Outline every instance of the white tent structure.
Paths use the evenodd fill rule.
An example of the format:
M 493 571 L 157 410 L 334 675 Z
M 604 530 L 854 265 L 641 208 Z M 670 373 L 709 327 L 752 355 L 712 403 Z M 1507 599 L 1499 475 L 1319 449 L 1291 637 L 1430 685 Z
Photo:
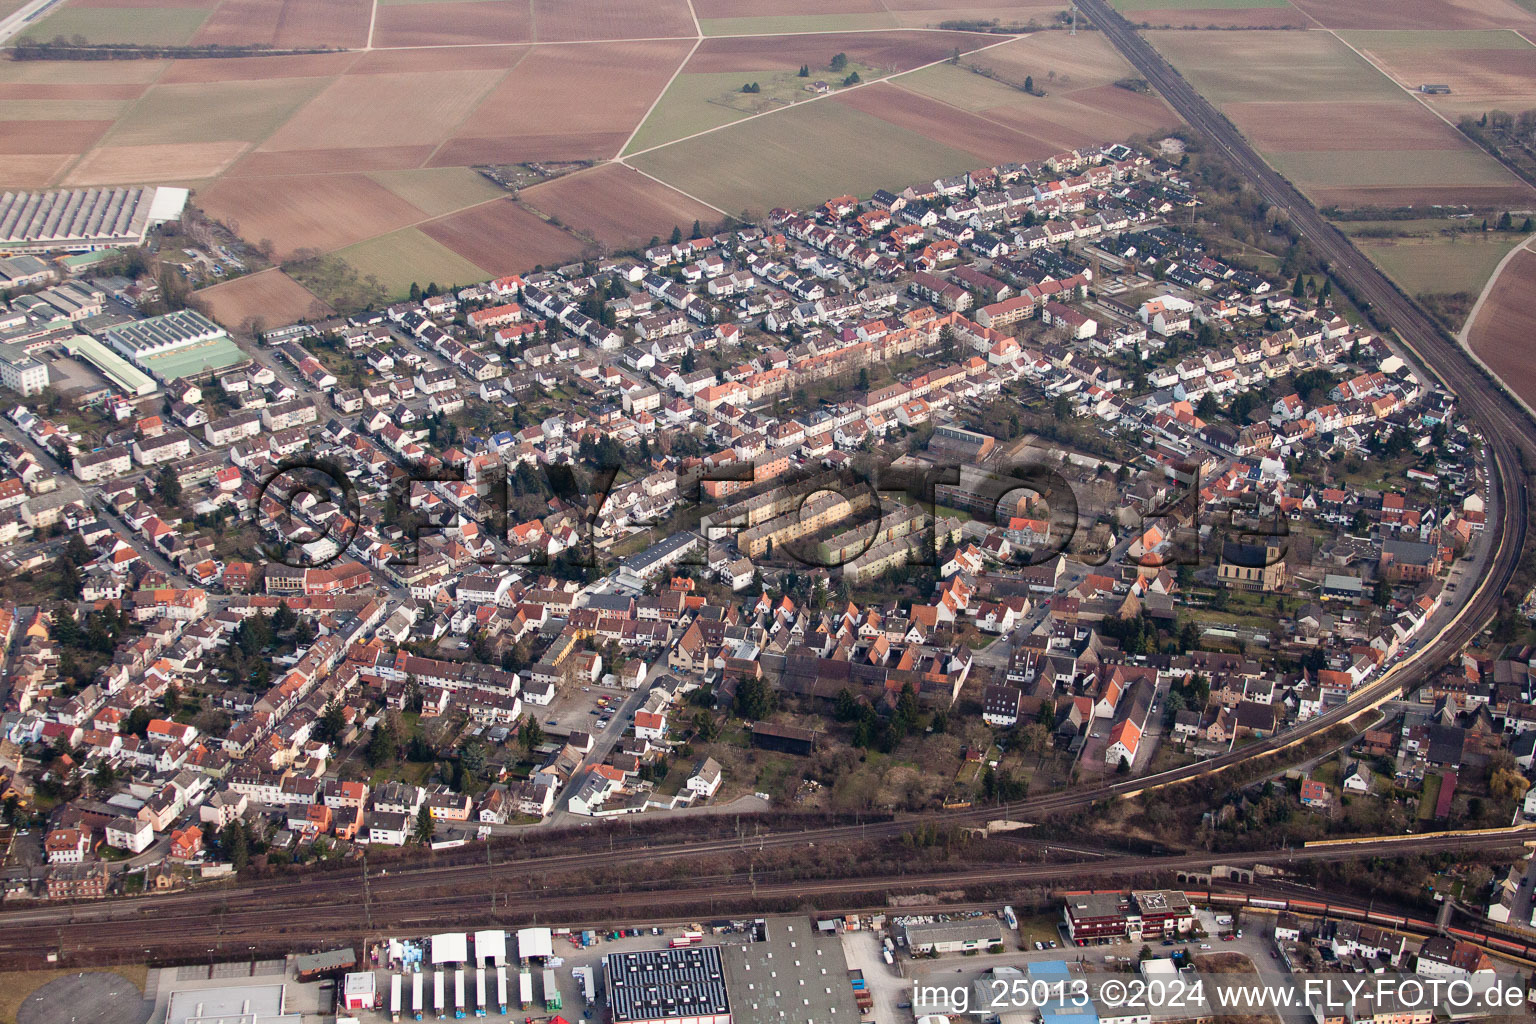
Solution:
M 493 966 L 505 964 L 507 955 L 506 940 L 506 931 L 498 929 L 476 931 L 474 935 L 475 962 Z
M 524 961 L 539 957 L 549 957 L 553 955 L 552 932 L 548 927 L 521 928 L 517 933 L 517 949 L 519 958 Z
M 430 941 L 431 949 L 431 961 L 433 965 L 452 964 L 460 964 L 468 961 L 467 934 L 462 932 L 442 933 L 432 936 Z

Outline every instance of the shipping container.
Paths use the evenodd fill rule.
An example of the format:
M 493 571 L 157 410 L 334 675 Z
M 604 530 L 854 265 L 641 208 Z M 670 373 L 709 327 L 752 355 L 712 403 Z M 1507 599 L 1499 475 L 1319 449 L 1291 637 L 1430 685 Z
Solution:
M 546 968 L 542 975 L 542 981 L 544 1004 L 546 1011 L 558 1011 L 564 1006 L 558 987 L 555 972 L 552 968 Z
M 440 969 L 434 972 L 434 1008 L 438 1019 L 444 1019 L 447 1014 L 445 996 L 445 979 L 444 972 Z
M 480 1017 L 487 1016 L 487 995 L 486 972 L 484 966 L 476 968 L 476 1003 L 475 1016 Z
M 412 1010 L 415 1021 L 422 1021 L 424 1012 L 423 999 L 423 990 L 424 976 L 418 972 L 412 975 Z
M 465 971 L 461 968 L 456 968 L 454 976 L 455 1002 L 455 1011 L 454 1015 L 457 1020 L 466 1017 Z
M 519 1008 L 528 1009 L 534 1001 L 533 990 L 533 982 L 531 973 L 527 968 L 519 972 Z
M 583 970 L 582 980 L 584 999 L 586 1003 L 590 1005 L 595 1002 L 595 968 L 588 967 Z
M 401 1019 L 402 1004 L 403 976 L 399 974 L 392 974 L 391 979 L 390 1004 L 391 1021 L 397 1022 Z

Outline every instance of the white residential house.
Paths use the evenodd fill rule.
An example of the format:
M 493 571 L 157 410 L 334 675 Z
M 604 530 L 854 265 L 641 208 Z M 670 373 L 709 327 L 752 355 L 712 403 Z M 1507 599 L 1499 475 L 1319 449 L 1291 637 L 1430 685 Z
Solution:
M 686 784 L 688 790 L 702 798 L 711 798 L 718 790 L 722 781 L 722 774 L 720 765 L 711 757 L 707 757 L 697 768 Z
M 404 846 L 407 841 L 414 821 L 406 815 L 395 812 L 373 811 L 366 816 L 367 832 L 367 841 L 372 844 L 399 846 Z
M 119 815 L 106 826 L 105 833 L 106 843 L 109 847 L 126 850 L 133 854 L 141 853 L 150 846 L 154 838 L 154 830 L 149 821 Z

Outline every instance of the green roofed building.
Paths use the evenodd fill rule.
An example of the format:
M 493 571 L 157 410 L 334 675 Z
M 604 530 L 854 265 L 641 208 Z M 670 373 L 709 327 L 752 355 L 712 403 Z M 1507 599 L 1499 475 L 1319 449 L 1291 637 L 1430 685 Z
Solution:
M 143 397 L 154 393 L 157 389 L 154 380 L 116 353 L 95 339 L 84 335 L 74 335 L 62 343 L 65 350 L 71 355 L 88 363 L 94 367 L 114 385 L 131 397 Z
M 141 362 L 146 357 L 225 337 L 227 332 L 212 321 L 193 310 L 182 310 L 171 313 L 118 325 L 107 330 L 102 337 L 103 342 L 134 362 Z
M 171 313 L 111 326 L 100 333 L 101 341 L 159 381 L 168 383 L 184 378 L 202 376 L 244 364 L 250 359 L 219 325 L 196 311 L 182 310 Z

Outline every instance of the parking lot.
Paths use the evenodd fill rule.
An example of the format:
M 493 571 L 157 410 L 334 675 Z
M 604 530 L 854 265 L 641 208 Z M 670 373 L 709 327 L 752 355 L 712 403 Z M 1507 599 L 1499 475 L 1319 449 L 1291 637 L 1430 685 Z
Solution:
M 545 734 L 563 739 L 576 731 L 583 731 L 597 738 L 608 729 L 623 730 L 628 721 L 615 721 L 612 716 L 618 713 L 624 703 L 635 692 L 616 687 L 607 687 L 600 685 L 582 686 L 569 686 L 558 689 L 554 702 L 548 707 L 529 706 L 528 711 L 535 715 Z M 599 723 L 606 719 L 609 724 L 599 729 Z

